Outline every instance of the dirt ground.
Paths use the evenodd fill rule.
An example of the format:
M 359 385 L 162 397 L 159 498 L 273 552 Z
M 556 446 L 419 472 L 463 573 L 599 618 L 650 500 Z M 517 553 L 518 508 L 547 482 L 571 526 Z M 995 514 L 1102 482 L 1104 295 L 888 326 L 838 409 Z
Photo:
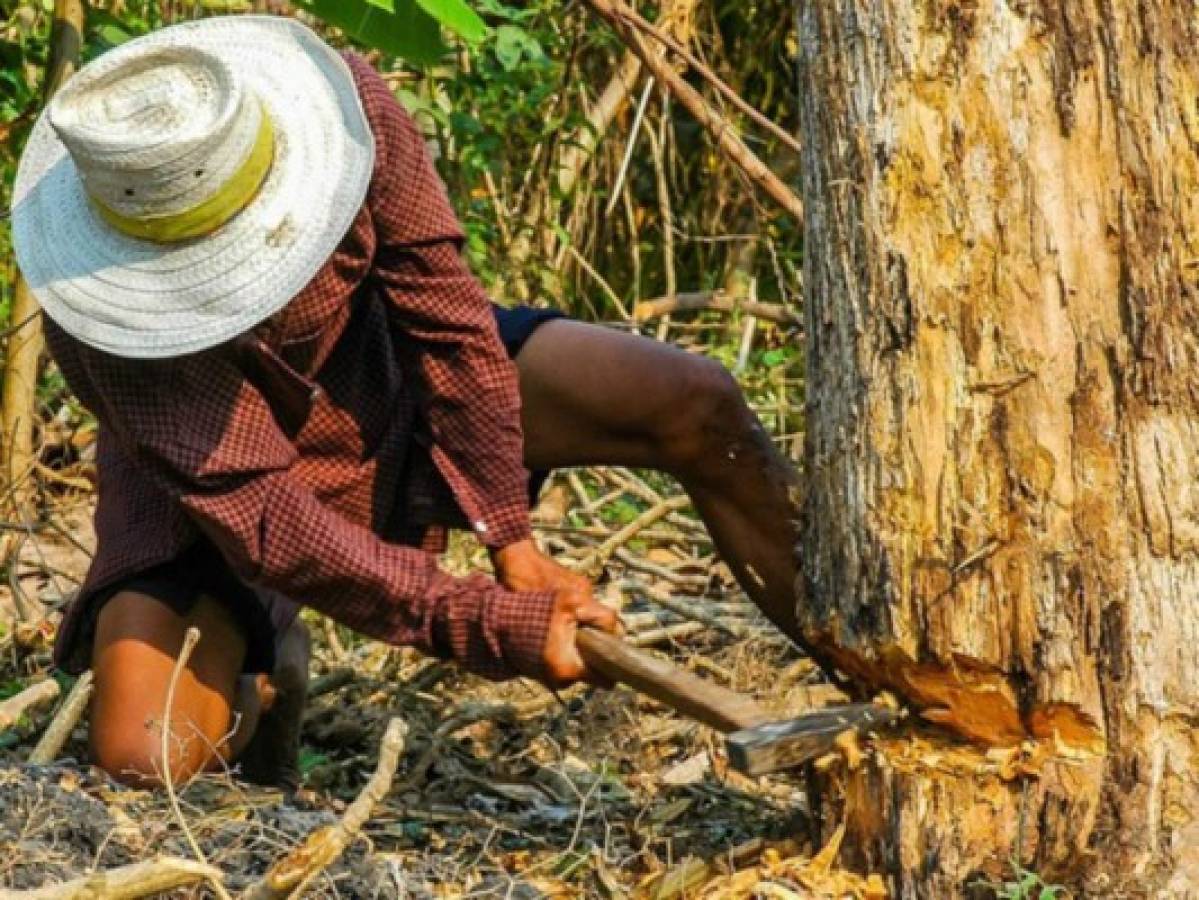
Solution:
M 477 897 L 882 897 L 881 883 L 836 870 L 836 847 L 814 846 L 802 782 L 792 774 L 750 779 L 729 770 L 717 736 L 626 690 L 575 688 L 557 696 L 530 682 L 490 684 L 416 653 L 365 641 L 314 615 L 309 621 L 316 641 L 314 696 L 305 724 L 302 790 L 292 796 L 248 786 L 234 772 L 197 779 L 180 791 L 180 815 L 234 897 L 315 829 L 335 823 L 375 768 L 380 738 L 389 719 L 399 716 L 409 729 L 394 783 L 348 850 L 312 883 L 307 896 L 370 898 Z M 600 594 L 622 610 L 631 637 L 714 681 L 752 693 L 782 714 L 839 699 L 814 666 L 766 623 L 732 582 L 690 510 L 671 512 L 616 545 L 613 537 L 671 495 L 673 487 L 618 470 L 559 473 L 536 512 L 539 539 L 560 557 L 601 575 Z M 86 764 L 86 719 L 52 766 L 34 767 L 23 762 L 56 710 L 51 704 L 0 736 L 0 889 L 31 888 L 165 854 L 189 859 L 194 855 L 165 795 L 121 788 Z M 48 674 L 49 644 L 57 611 L 86 568 L 90 538 L 88 494 L 66 491 L 52 524 L 28 536 L 4 599 L 9 619 L 0 642 L 0 684 L 8 694 Z M 463 538 L 453 543 L 445 565 L 458 571 L 487 565 L 485 552 Z M 654 597 L 684 600 L 700 619 L 678 616 Z M 176 890 L 172 897 L 211 896 L 203 885 Z

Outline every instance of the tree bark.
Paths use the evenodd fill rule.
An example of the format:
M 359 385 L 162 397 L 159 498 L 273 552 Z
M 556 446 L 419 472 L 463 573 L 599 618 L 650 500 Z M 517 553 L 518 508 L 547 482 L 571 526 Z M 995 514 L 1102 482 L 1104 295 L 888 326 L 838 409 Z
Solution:
M 817 655 L 863 688 L 893 690 L 942 729 L 880 746 L 855 773 L 816 776 L 830 825 L 847 818 L 850 859 L 888 874 L 899 897 L 955 896 L 976 874 L 1009 874 L 1011 857 L 1098 896 L 1113 896 L 1122 883 L 1184 897 L 1199 892 L 1199 445 L 1199 20 L 1195 0 L 990 0 L 915 4 L 894 0 L 799 1 L 808 394 L 800 619 Z M 1023 744 L 1031 759 L 1013 766 L 1009 747 Z

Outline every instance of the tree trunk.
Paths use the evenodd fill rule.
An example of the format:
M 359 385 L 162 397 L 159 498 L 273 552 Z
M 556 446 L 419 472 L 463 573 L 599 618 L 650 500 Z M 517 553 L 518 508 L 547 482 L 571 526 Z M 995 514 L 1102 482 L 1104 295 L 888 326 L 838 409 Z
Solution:
M 1123 883 L 1166 896 L 1199 896 L 1199 467 L 1199 8 L 1193 0 L 925 0 L 799 0 L 808 375 L 801 622 L 818 655 L 864 688 L 891 690 L 940 726 L 881 743 L 857 772 L 816 776 L 829 825 L 846 818 L 853 863 L 886 872 L 900 897 L 954 896 L 974 877 L 1010 874 L 1012 858 L 1099 896 L 1115 896 Z

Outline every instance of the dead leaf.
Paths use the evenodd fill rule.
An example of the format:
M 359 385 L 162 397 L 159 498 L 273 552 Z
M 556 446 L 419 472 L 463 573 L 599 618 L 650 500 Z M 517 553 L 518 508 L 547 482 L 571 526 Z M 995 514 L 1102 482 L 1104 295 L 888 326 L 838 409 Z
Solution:
M 711 758 L 707 751 L 702 751 L 675 765 L 665 772 L 661 777 L 662 782 L 667 785 L 678 786 L 693 784 L 701 780 L 711 769 Z
M 654 824 L 663 825 L 675 820 L 689 809 L 694 803 L 693 798 L 681 798 L 656 809 L 650 814 L 649 821 Z
M 709 863 L 699 857 L 689 857 L 673 868 L 655 877 L 638 892 L 637 896 L 646 900 L 674 900 L 685 896 L 705 882 L 709 877 L 712 871 Z

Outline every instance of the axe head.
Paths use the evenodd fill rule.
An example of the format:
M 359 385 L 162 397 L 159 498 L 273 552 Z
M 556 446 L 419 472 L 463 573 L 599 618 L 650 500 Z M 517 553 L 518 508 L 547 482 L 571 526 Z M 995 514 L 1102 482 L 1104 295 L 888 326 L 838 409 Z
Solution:
M 848 731 L 868 732 L 890 726 L 901 718 L 901 711 L 870 703 L 858 703 L 832 706 L 787 720 L 763 723 L 731 733 L 726 737 L 726 747 L 730 763 L 738 771 L 751 776 L 761 775 L 800 765 L 831 751 L 838 737 Z

